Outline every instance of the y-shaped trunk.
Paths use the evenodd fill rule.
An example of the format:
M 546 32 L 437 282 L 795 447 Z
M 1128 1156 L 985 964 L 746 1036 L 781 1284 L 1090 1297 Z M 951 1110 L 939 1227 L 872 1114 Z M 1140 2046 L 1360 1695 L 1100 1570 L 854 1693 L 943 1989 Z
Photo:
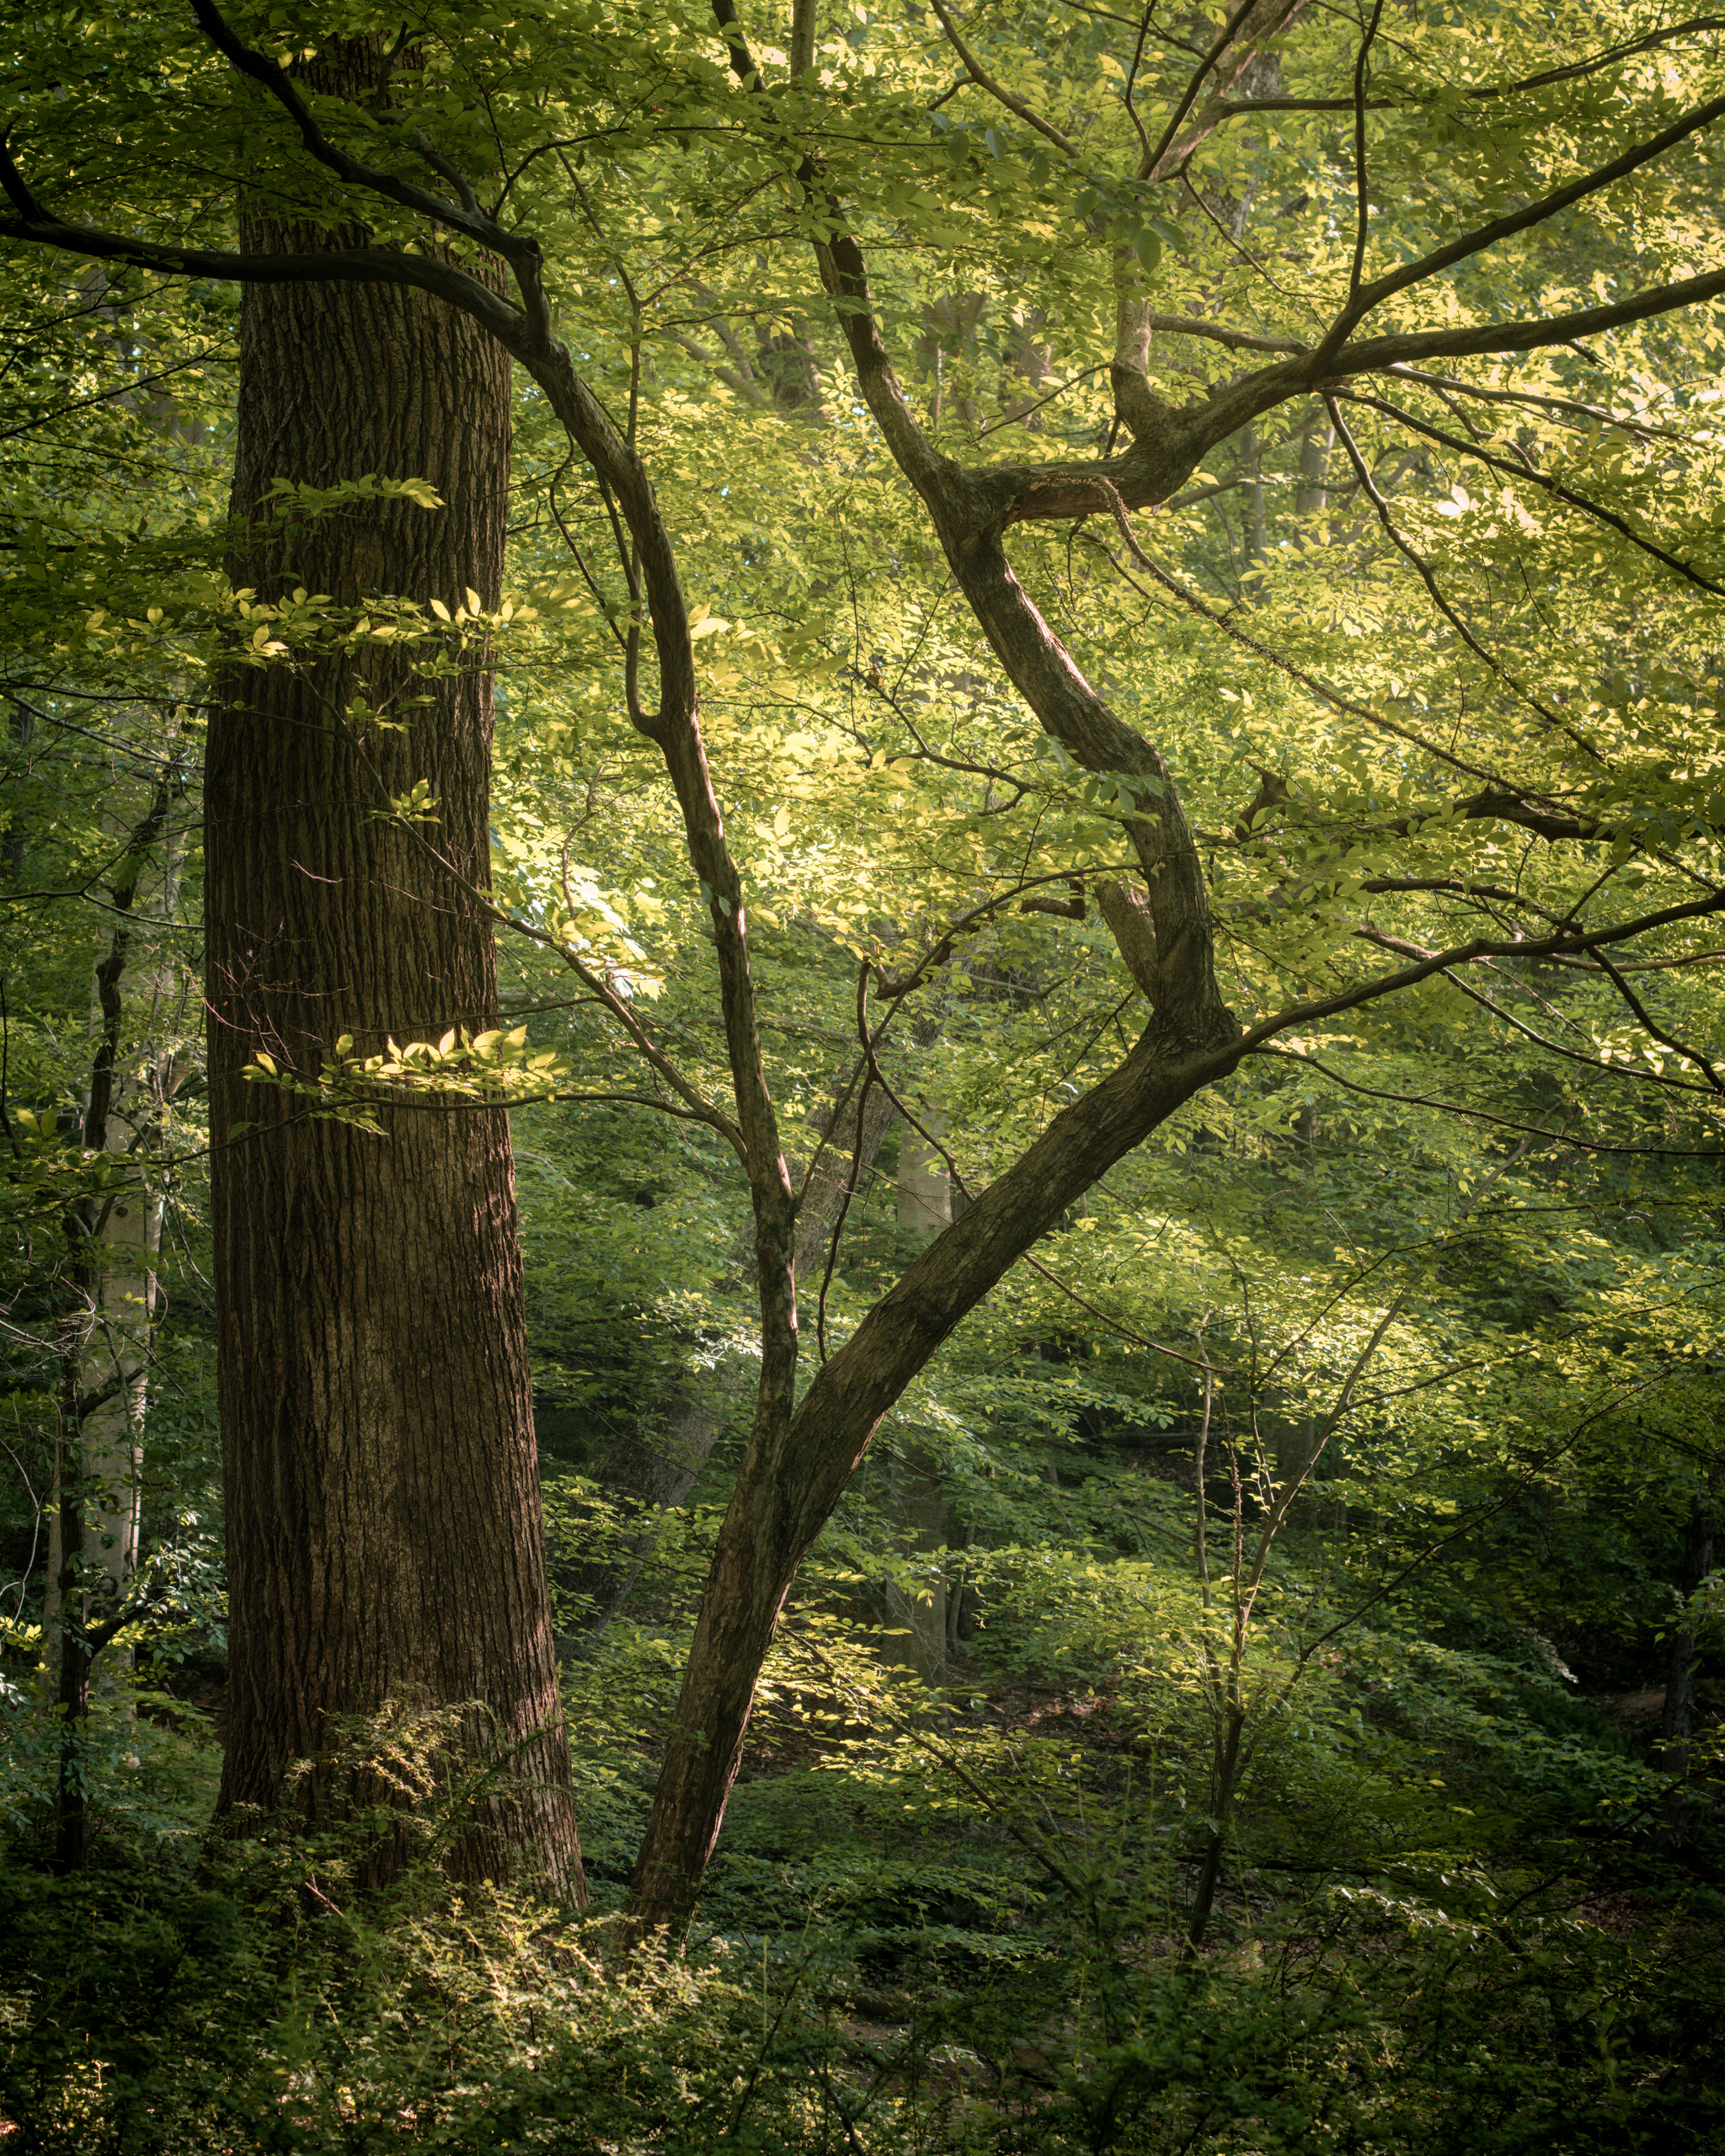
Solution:
M 885 1414 L 964 1316 L 1092 1182 L 1201 1087 L 1234 1067 L 1240 1031 L 1217 989 L 1208 898 L 1198 852 L 1166 764 L 1155 747 L 1119 719 L 1081 673 L 1011 570 L 1001 536 L 1010 523 L 1070 500 L 1072 513 L 1107 510 L 1119 497 L 1106 475 L 967 472 L 936 451 L 913 417 L 880 339 L 860 248 L 843 233 L 817 250 L 865 398 L 898 467 L 921 496 L 966 601 L 1012 680 L 1044 728 L 1082 766 L 1130 780 L 1134 813 L 1126 827 L 1148 886 L 1135 973 L 1153 1007 L 1152 1022 L 1126 1060 L 1087 1097 L 1057 1117 L 1040 1139 L 934 1241 L 822 1369 L 794 1412 L 783 1384 L 764 1378 L 755 1429 L 718 1540 L 676 1714 L 631 1889 L 628 1915 L 638 1930 L 687 1920 L 740 1762 L 756 1682 L 797 1569 Z M 1172 490 L 1196 462 L 1178 428 L 1161 441 L 1147 424 L 1138 447 Z M 728 0 L 714 0 L 740 79 L 760 82 Z M 763 1299 L 763 1346 L 770 1357 L 777 1313 Z M 784 1315 L 789 1360 L 794 1360 L 795 1307 Z M 804 167 L 804 185 L 819 194 L 813 166 Z

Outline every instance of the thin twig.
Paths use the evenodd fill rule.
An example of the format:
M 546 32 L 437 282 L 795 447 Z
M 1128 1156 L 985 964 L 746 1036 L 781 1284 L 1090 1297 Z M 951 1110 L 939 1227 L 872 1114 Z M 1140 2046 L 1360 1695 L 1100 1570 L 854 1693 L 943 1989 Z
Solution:
M 1357 298 L 1362 282 L 1369 216 L 1366 142 L 1365 99 L 1370 47 L 1376 35 L 1384 0 L 1375 0 L 1371 16 L 1360 43 L 1355 67 L 1354 93 L 1354 136 L 1357 205 L 1357 231 L 1349 281 L 1349 301 Z
M 1586 738 L 1523 686 L 1482 643 L 1445 595 L 1428 563 L 1399 531 L 1359 450 L 1339 411 L 1335 394 L 1326 389 L 1322 398 L 1361 484 L 1393 547 L 1414 567 L 1432 600 L 1476 656 L 1548 723 L 1595 762 L 1603 761 L 1599 750 Z

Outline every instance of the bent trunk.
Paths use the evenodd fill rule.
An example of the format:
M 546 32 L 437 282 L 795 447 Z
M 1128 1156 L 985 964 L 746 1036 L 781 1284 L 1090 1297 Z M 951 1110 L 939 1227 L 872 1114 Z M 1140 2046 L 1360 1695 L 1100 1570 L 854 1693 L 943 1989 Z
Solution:
M 924 1252 L 820 1370 L 795 1413 L 769 1434 L 757 1426 L 718 1539 L 663 1767 L 631 1886 L 628 1917 L 637 1933 L 688 1920 L 741 1759 L 756 1680 L 796 1572 L 884 1416 L 962 1318 L 1090 1184 L 1199 1089 L 1232 1069 L 1237 1055 L 1231 1042 L 1191 1043 L 1155 1022 L 1123 1064 L 1081 1101 L 1057 1117 L 1039 1140 Z

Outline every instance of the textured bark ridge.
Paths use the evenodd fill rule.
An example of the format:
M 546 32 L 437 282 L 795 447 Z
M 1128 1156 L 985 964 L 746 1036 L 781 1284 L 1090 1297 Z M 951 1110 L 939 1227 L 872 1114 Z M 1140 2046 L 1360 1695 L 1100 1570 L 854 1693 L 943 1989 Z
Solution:
M 206 788 L 208 987 L 215 1226 L 232 1622 L 231 1707 L 222 1809 L 276 1804 L 287 1764 L 328 1748 L 339 1718 L 402 1700 L 473 1706 L 508 1753 L 506 1793 L 487 1807 L 450 1860 L 458 1876 L 521 1870 L 579 1897 L 583 1887 L 547 1606 L 510 1135 L 504 1113 L 383 1107 L 381 1136 L 302 1113 L 291 1096 L 241 1078 L 259 1049 L 309 1079 L 343 1033 L 359 1049 L 497 1023 L 492 930 L 465 887 L 487 884 L 491 683 L 483 663 L 438 680 L 386 649 L 375 658 L 227 670 L 211 720 Z M 348 605 L 379 592 L 453 605 L 470 586 L 489 606 L 499 598 L 510 434 L 509 358 L 481 328 L 423 291 L 382 285 L 250 286 L 244 295 L 232 576 L 269 600 L 300 584 Z M 278 477 L 318 488 L 372 474 L 429 480 L 447 507 L 377 500 L 297 523 L 269 510 L 266 489 Z M 256 255 L 337 243 L 341 237 L 247 217 L 243 244 Z M 436 803 L 436 822 L 413 832 L 377 812 L 423 779 Z M 344 1793 L 312 1776 L 304 1801 L 341 1803 Z

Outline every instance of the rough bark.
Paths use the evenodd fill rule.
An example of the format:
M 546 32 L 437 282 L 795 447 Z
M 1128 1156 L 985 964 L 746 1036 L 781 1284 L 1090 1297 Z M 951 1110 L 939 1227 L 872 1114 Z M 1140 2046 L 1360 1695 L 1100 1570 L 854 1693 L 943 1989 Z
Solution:
M 473 1734 L 505 1748 L 508 1782 L 453 1849 L 456 1876 L 521 1873 L 579 1899 L 583 1888 L 547 1595 L 510 1134 L 504 1112 L 379 1107 L 379 1134 L 304 1113 L 291 1095 L 243 1077 L 261 1050 L 284 1072 L 314 1081 L 340 1034 L 359 1051 L 498 1022 L 493 931 L 475 895 L 488 885 L 491 681 L 483 658 L 440 680 L 388 646 L 302 664 L 227 670 L 211 718 L 206 792 L 206 907 L 213 1212 L 231 1609 L 231 1678 L 222 1812 L 278 1805 L 289 1764 L 326 1751 L 347 1718 L 398 1701 L 473 1706 Z M 510 435 L 508 357 L 479 327 L 424 292 L 383 285 L 248 286 L 244 302 L 231 575 L 268 600 L 300 585 L 349 607 L 379 592 L 456 606 L 470 587 L 488 608 L 499 600 Z M 371 475 L 429 480 L 447 507 L 377 500 L 301 522 L 271 515 L 265 491 L 278 477 L 318 488 Z M 242 243 L 254 256 L 339 244 L 344 236 L 246 215 Z M 353 92 L 375 65 L 376 46 L 347 45 L 311 87 Z M 435 825 L 412 830 L 380 810 L 423 780 L 437 804 Z M 350 1794 L 314 1773 L 298 1800 L 314 1811 Z

